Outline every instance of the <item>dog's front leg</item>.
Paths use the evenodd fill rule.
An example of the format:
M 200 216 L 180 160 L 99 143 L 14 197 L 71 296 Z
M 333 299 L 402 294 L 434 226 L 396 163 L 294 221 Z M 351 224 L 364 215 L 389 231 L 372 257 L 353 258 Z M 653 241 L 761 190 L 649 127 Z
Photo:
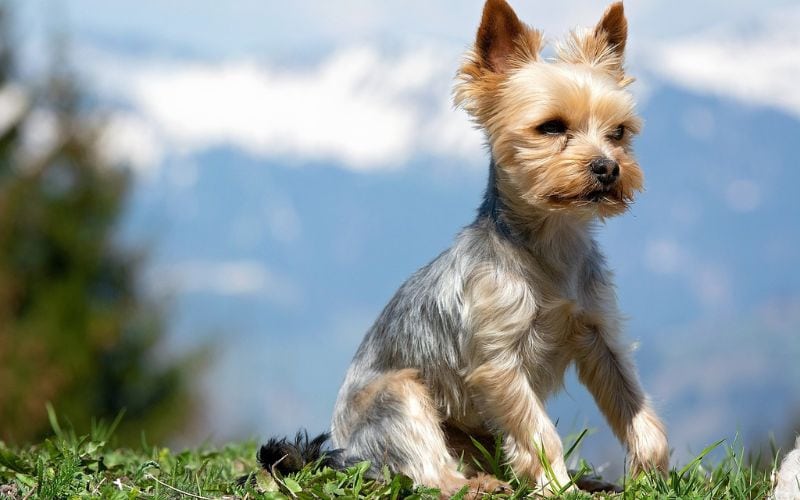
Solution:
M 534 481 L 544 494 L 553 494 L 570 481 L 563 458 L 562 444 L 555 427 L 545 411 L 544 405 L 528 378 L 520 352 L 520 344 L 530 331 L 535 309 L 531 293 L 524 282 L 491 271 L 475 275 L 469 284 L 465 305 L 469 313 L 467 326 L 470 332 L 466 355 L 467 359 L 466 382 L 477 403 L 482 414 L 504 437 L 504 450 L 508 461 L 516 474 Z M 540 451 L 547 457 L 553 474 L 549 474 L 542 465 L 539 456 Z
M 542 402 L 533 391 L 525 374 L 516 367 L 491 362 L 487 362 L 474 369 L 467 378 L 467 383 L 480 402 L 484 413 L 503 434 L 506 459 L 516 474 L 536 482 L 537 487 L 545 493 L 555 493 L 570 481 L 563 458 L 562 444 L 555 427 L 546 413 Z M 539 456 L 540 449 L 548 461 L 553 474 L 548 473 L 541 463 Z
M 590 391 L 618 439 L 626 445 L 628 450 L 631 474 L 635 475 L 643 470 L 655 469 L 665 474 L 668 470 L 669 450 L 665 429 L 663 424 L 651 406 L 641 386 L 628 348 L 620 344 L 618 331 L 611 325 L 587 326 L 575 337 L 578 356 L 576 360 L 579 379 Z

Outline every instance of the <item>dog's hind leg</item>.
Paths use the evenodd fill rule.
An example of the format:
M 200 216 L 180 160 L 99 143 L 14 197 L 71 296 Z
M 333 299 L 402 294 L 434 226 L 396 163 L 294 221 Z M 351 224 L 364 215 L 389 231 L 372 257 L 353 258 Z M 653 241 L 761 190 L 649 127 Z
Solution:
M 492 493 L 503 485 L 494 477 L 482 475 L 468 480 L 459 470 L 457 462 L 448 450 L 440 418 L 427 389 L 420 380 L 416 370 L 405 369 L 383 373 L 349 398 L 347 429 L 340 433 L 345 442 L 337 442 L 337 446 L 343 447 L 346 461 L 369 460 L 375 473 L 386 465 L 391 472 L 404 474 L 412 478 L 416 484 L 439 488 L 443 495 L 451 495 L 467 484 L 472 495 L 482 492 Z

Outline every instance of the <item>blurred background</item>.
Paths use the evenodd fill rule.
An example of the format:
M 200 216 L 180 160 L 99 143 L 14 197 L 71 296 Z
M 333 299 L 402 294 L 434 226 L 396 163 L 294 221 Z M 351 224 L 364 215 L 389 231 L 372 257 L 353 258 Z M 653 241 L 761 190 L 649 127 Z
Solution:
M 362 335 L 403 280 L 449 245 L 455 233 L 472 220 L 486 180 L 488 159 L 482 137 L 451 104 L 450 89 L 462 52 L 470 46 L 482 9 L 482 1 L 278 1 L 147 0 L 125 3 L 96 0 L 5 0 L 0 7 L 0 439 L 17 443 L 38 439 L 49 431 L 45 403 L 79 427 L 127 408 L 119 438 L 129 444 L 142 439 L 180 446 L 327 428 L 339 384 Z M 716 440 L 736 437 L 756 449 L 773 437 L 784 448 L 800 428 L 800 171 L 796 149 L 800 134 L 800 2 L 717 0 L 700 3 L 683 1 L 626 3 L 630 32 L 628 63 L 645 128 L 636 145 L 648 186 L 630 214 L 608 222 L 599 235 L 617 277 L 620 298 L 644 383 L 667 423 L 677 463 Z M 563 436 L 587 427 L 595 431 L 584 443 L 583 455 L 599 467 L 619 472 L 624 455 L 586 393 L 571 374 L 565 392 L 548 406 Z M 595 24 L 605 6 L 599 2 L 511 0 L 520 17 L 555 39 L 574 26 Z

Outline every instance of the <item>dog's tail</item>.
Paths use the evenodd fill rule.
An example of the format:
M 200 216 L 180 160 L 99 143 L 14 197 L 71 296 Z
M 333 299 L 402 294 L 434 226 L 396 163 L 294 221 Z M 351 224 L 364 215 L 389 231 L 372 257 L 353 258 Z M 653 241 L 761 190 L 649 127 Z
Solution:
M 299 471 L 309 464 L 316 464 L 321 467 L 326 466 L 336 469 L 340 469 L 345 467 L 342 450 L 328 448 L 326 444 L 330 438 L 330 433 L 323 433 L 310 440 L 306 430 L 301 430 L 296 433 L 293 443 L 287 438 L 271 438 L 257 451 L 257 459 L 261 466 L 269 472 L 278 471 L 282 476 Z

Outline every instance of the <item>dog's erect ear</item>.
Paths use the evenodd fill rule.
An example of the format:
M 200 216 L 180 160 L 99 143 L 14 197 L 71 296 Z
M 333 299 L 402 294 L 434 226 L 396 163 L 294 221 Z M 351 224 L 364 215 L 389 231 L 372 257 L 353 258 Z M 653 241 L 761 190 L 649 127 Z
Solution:
M 600 21 L 593 30 L 575 30 L 557 50 L 559 58 L 566 62 L 576 64 L 586 64 L 607 72 L 616 79 L 621 86 L 626 86 L 634 80 L 625 74 L 624 67 L 624 52 L 627 40 L 627 23 L 622 2 L 616 2 L 608 7 Z
M 511 72 L 529 62 L 537 61 L 542 44 L 542 37 L 540 32 L 529 27 L 520 21 L 515 13 L 505 0 L 486 0 L 474 47 L 467 55 L 459 71 L 454 91 L 455 103 L 467 110 L 478 123 L 484 124 L 498 108 L 495 102 L 499 95 L 498 89 Z
M 478 30 L 475 46 L 475 51 L 480 65 L 489 70 L 496 73 L 505 73 L 509 69 L 512 56 L 524 40 L 526 33 L 529 29 L 520 21 L 514 11 L 505 0 L 487 0 L 484 7 L 480 26 Z
M 613 4 L 608 7 L 603 16 L 595 28 L 595 36 L 600 37 L 604 35 L 608 44 L 610 49 L 621 59 L 622 59 L 627 39 L 627 31 L 628 33 L 627 21 L 625 17 L 623 4 L 621 1 Z

